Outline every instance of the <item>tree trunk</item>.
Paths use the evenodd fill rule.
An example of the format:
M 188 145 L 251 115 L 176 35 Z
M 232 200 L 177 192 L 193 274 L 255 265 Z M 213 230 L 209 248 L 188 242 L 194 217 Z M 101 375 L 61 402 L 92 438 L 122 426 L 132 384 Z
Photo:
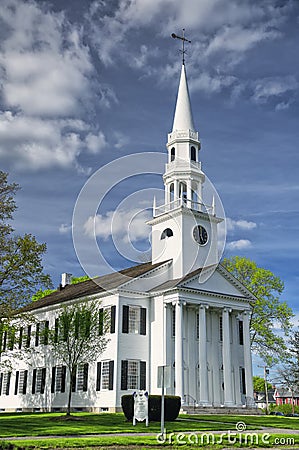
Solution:
M 68 416 L 72 415 L 71 414 L 71 405 L 72 391 L 73 379 L 74 375 L 74 371 L 72 369 L 70 372 L 69 395 L 68 393 L 68 402 L 66 414 Z

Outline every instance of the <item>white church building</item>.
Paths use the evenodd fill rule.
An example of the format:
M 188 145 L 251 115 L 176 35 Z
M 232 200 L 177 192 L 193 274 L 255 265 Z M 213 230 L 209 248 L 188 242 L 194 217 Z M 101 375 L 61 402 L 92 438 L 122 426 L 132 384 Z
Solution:
M 61 289 L 28 305 L 25 309 L 39 321 L 26 331 L 27 344 L 43 351 L 34 353 L 30 361 L 21 358 L 14 370 L 0 368 L 0 411 L 57 410 L 63 409 L 67 406 L 68 376 L 65 367 L 51 356 L 51 348 L 38 337 L 38 331 L 43 325 L 53 328 L 61 307 L 83 299 L 99 300 L 99 308 L 103 308 L 110 314 L 109 343 L 96 362 L 88 362 L 78 367 L 71 406 L 79 410 L 104 411 L 120 411 L 122 395 L 145 389 L 151 394 L 160 394 L 162 390 L 157 387 L 157 367 L 164 365 L 171 366 L 171 382 L 165 393 L 180 396 L 183 405 L 195 405 L 208 408 L 226 408 L 253 407 L 252 367 L 249 329 L 252 304 L 255 300 L 254 296 L 218 263 L 218 228 L 224 218 L 217 217 L 215 203 L 210 206 L 205 205 L 202 189 L 206 179 L 199 160 L 200 144 L 198 133 L 194 126 L 184 63 L 180 80 L 172 132 L 168 134 L 168 161 L 163 178 L 165 189 L 165 201 L 163 206 L 154 205 L 152 218 L 148 223 L 152 228 L 152 261 L 90 280 L 74 285 L 65 283 Z M 24 340 L 21 335 L 16 341 L 13 349 L 7 349 L 7 342 L 2 342 L 2 347 L 8 352 L 19 350 Z

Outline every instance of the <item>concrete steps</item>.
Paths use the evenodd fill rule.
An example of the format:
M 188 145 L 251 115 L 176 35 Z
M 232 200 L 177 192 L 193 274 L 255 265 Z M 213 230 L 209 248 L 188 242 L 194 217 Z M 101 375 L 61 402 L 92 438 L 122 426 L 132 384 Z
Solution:
M 260 409 L 256 408 L 252 408 L 224 407 L 209 407 L 191 406 L 183 405 L 181 409 L 181 413 L 190 414 L 219 414 L 242 415 L 262 415 L 263 413 Z

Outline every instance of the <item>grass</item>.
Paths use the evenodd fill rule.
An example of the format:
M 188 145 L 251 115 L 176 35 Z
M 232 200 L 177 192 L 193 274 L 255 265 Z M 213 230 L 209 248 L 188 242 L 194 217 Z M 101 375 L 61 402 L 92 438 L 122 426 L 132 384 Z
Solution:
M 14 450 L 21 449 L 63 449 L 80 448 L 100 449 L 109 448 L 113 449 L 118 448 L 132 448 L 139 449 L 146 448 L 155 449 L 182 448 L 186 449 L 188 448 L 223 449 L 223 446 L 227 447 L 248 448 L 273 448 L 273 446 L 280 448 L 276 443 L 280 442 L 283 448 L 299 448 L 293 446 L 299 443 L 299 437 L 294 435 L 291 438 L 295 440 L 291 442 L 286 440 L 290 438 L 290 436 L 283 434 L 274 434 L 264 443 L 260 435 L 251 441 L 248 437 L 242 436 L 242 444 L 239 440 L 239 435 L 236 439 L 236 443 L 226 437 L 222 439 L 218 436 L 215 436 L 215 441 L 210 440 L 209 445 L 205 439 L 202 444 L 199 436 L 197 443 L 193 435 L 191 442 L 185 437 L 185 443 L 172 441 L 171 446 L 167 440 L 164 444 L 158 444 L 155 436 L 137 436 L 113 437 L 73 438 L 61 438 L 34 440 L 6 441 L 7 446 L 11 445 Z M 1 449 L 5 449 L 4 445 Z M 245 441 L 247 438 L 247 444 Z M 275 441 L 277 438 L 279 441 Z
M 125 419 L 123 414 L 107 414 L 75 413 L 77 420 L 71 421 L 59 420 L 61 414 L 57 413 L 5 413 L 0 415 L 0 435 L 5 438 L 5 442 L 1 441 L 0 448 L 29 449 L 88 448 L 92 449 L 124 447 L 132 448 L 193 448 L 198 447 L 205 448 L 222 449 L 223 445 L 231 447 L 250 447 L 250 443 L 250 438 L 247 444 L 238 442 L 229 442 L 227 435 L 223 437 L 223 443 L 219 443 L 220 435 L 215 433 L 213 446 L 201 445 L 201 434 L 205 432 L 221 431 L 226 432 L 230 430 L 239 439 L 240 433 L 236 431 L 236 423 L 241 422 L 246 423 L 246 433 L 259 429 L 259 444 L 251 446 L 262 448 L 280 447 L 274 443 L 274 439 L 283 439 L 282 448 L 289 448 L 299 443 L 299 434 L 271 434 L 267 442 L 262 442 L 261 435 L 263 431 L 262 427 L 283 428 L 293 430 L 299 430 L 299 418 L 292 418 L 276 416 L 244 416 L 222 415 L 197 415 L 193 416 L 181 415 L 176 421 L 166 423 L 167 437 L 165 444 L 157 443 L 156 435 L 160 432 L 160 424 L 156 422 L 151 422 L 148 428 L 144 423 L 138 423 L 135 428 Z M 177 441 L 177 437 L 168 437 L 171 432 L 175 433 L 184 432 L 197 432 L 199 441 L 193 447 L 188 435 Z M 10 437 L 25 437 L 29 435 L 29 439 L 10 440 Z M 295 439 L 293 445 L 287 445 L 287 438 Z M 131 433 L 148 433 L 144 436 L 137 435 Z M 109 436 L 110 433 L 120 433 L 116 436 Z M 132 434 L 126 437 L 125 433 Z M 197 435 L 193 434 L 193 440 Z M 169 445 L 169 438 L 171 442 L 171 447 Z

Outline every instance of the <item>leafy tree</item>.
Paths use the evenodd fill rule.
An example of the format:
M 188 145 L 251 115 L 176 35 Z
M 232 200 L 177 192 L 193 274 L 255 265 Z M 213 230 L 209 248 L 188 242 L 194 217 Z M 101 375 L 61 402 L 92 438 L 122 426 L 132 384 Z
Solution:
M 0 340 L 4 332 L 9 332 L 10 326 L 11 318 L 15 311 L 29 301 L 33 293 L 39 288 L 49 287 L 51 284 L 50 277 L 43 272 L 42 262 L 42 258 L 46 250 L 46 244 L 39 244 L 31 234 L 26 234 L 22 236 L 15 234 L 14 230 L 10 223 L 13 218 L 13 214 L 16 210 L 15 195 L 19 188 L 18 184 L 8 182 L 8 174 L 0 170 Z
M 290 340 L 290 348 L 289 348 L 291 360 L 290 359 L 289 364 L 291 367 L 294 375 L 294 379 L 297 385 L 297 389 L 299 390 L 299 331 L 295 331 L 291 337 Z
M 287 389 L 290 393 L 292 398 L 292 413 L 294 413 L 294 394 L 295 392 L 298 388 L 298 381 L 296 376 L 296 372 L 294 372 L 294 367 L 293 363 L 290 363 L 285 365 L 281 366 L 277 369 L 280 379 L 280 384 L 281 384 L 283 388 Z
M 90 280 L 90 277 L 86 275 L 85 276 L 77 277 L 72 277 L 71 282 L 71 284 L 77 284 L 85 281 Z
M 42 290 L 44 289 L 39 289 L 34 295 L 33 293 L 31 300 L 34 301 L 39 300 L 39 299 L 51 294 L 51 293 L 56 292 L 56 289 L 48 289 Z M 72 277 L 71 282 L 71 284 L 77 284 L 86 281 L 90 279 L 88 276 L 83 276 L 79 277 Z
M 71 410 L 72 388 L 76 375 L 76 370 L 78 365 L 95 361 L 106 347 L 108 340 L 104 334 L 100 333 L 99 324 L 99 304 L 85 299 L 82 302 L 69 306 L 64 307 L 56 320 L 55 330 L 49 331 L 48 340 L 52 348 L 53 355 L 66 366 L 69 376 L 67 415 L 69 416 Z M 107 321 L 106 315 L 103 320 Z
M 253 310 L 250 325 L 252 350 L 264 360 L 268 366 L 286 357 L 287 348 L 284 337 L 275 333 L 275 328 L 280 327 L 285 336 L 287 337 L 292 327 L 291 320 L 293 316 L 293 312 L 286 302 L 281 302 L 279 299 L 284 287 L 283 283 L 280 278 L 274 275 L 271 271 L 258 267 L 256 263 L 247 258 L 236 256 L 229 258 L 225 258 L 222 262 L 223 266 L 230 272 L 250 291 L 255 295 L 257 301 L 252 304 Z
M 259 376 L 253 376 L 253 381 L 254 391 L 260 393 L 265 392 L 265 382 L 264 378 L 263 378 Z M 268 382 L 267 381 L 267 386 L 268 390 L 272 389 L 272 384 Z

